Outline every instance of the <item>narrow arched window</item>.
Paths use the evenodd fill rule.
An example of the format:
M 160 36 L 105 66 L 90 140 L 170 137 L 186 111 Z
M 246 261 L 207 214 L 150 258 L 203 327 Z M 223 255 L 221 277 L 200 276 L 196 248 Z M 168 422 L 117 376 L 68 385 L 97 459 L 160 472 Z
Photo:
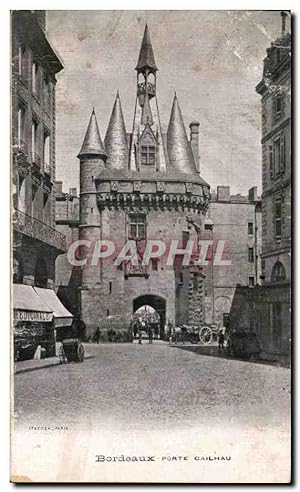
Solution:
M 282 281 L 286 279 L 286 274 L 285 269 L 282 263 L 278 261 L 279 262 L 276 262 L 273 268 L 271 276 L 271 280 L 274 282 L 278 281 Z

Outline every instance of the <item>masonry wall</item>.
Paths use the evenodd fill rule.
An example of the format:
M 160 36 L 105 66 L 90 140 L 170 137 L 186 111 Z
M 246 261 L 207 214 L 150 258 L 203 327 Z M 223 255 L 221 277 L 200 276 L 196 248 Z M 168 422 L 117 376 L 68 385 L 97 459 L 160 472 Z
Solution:
M 254 284 L 260 284 L 261 268 L 259 256 L 261 252 L 261 235 L 260 231 L 261 221 L 260 201 L 251 201 L 244 197 L 236 195 L 231 197 L 229 190 L 226 198 L 221 196 L 214 196 L 210 204 L 207 216 L 211 220 L 213 228 L 210 238 L 213 240 L 214 257 L 216 253 L 217 244 L 224 241 L 224 252 L 221 258 L 226 261 L 231 261 L 231 265 L 218 265 L 214 263 L 211 273 L 211 283 L 212 287 L 211 296 L 211 300 L 207 295 L 207 314 L 206 319 L 212 322 L 223 323 L 223 314 L 230 312 L 231 304 L 237 285 L 248 286 L 250 277 L 254 278 Z M 253 234 L 248 234 L 248 224 L 250 221 L 253 225 Z M 249 247 L 253 249 L 253 262 L 249 262 Z
M 123 210 L 107 210 L 101 211 L 101 238 L 113 241 L 116 246 L 117 252 L 111 258 L 103 260 L 101 265 L 94 267 L 94 278 L 91 282 L 90 288 L 86 285 L 81 291 L 81 306 L 82 316 L 89 330 L 93 331 L 101 318 L 117 315 L 129 315 L 133 313 L 133 301 L 140 296 L 149 295 L 157 296 L 166 300 L 166 320 L 170 320 L 176 323 L 187 322 L 189 309 L 189 288 L 190 276 L 187 268 L 181 268 L 178 264 L 175 268 L 167 265 L 167 254 L 159 260 L 156 268 L 150 265 L 147 271 L 147 276 L 126 276 L 124 270 L 112 264 L 114 260 L 128 238 L 127 227 L 127 213 Z M 187 213 L 174 210 L 149 210 L 147 214 L 147 239 L 159 239 L 169 244 L 172 239 L 183 241 L 188 237 L 196 239 L 195 231 L 188 231 L 186 218 Z M 195 218 L 197 222 L 201 221 L 201 216 L 195 213 Z M 197 310 L 203 310 L 200 301 Z M 183 273 L 181 278 L 179 272 Z

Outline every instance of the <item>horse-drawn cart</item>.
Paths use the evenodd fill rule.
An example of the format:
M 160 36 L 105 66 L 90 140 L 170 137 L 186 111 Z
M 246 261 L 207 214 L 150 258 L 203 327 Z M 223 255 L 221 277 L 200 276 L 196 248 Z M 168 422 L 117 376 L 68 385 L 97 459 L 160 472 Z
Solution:
M 174 329 L 172 337 L 172 341 L 176 344 L 179 342 L 185 343 L 186 342 L 194 344 L 198 344 L 199 342 L 204 345 L 207 345 L 217 340 L 218 334 L 218 327 L 214 324 L 209 325 L 201 326 L 194 326 L 184 325 L 176 327 Z
M 78 338 L 69 338 L 63 340 L 59 350 L 59 354 L 60 362 L 62 363 L 79 362 L 83 362 L 85 353 L 83 345 L 80 342 Z

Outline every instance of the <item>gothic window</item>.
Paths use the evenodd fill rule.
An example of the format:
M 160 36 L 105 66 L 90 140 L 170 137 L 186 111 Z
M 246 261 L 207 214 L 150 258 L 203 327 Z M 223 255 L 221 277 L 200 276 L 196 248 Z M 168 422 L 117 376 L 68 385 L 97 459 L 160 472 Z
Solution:
M 271 277 L 272 282 L 282 281 L 286 279 L 286 273 L 283 264 L 280 262 L 276 262 L 272 270 Z
M 254 231 L 253 224 L 253 222 L 248 222 L 248 235 L 253 235 Z
M 146 218 L 144 214 L 131 214 L 129 217 L 129 239 L 145 239 L 146 237 Z
M 142 145 L 141 148 L 141 163 L 143 164 L 150 165 L 154 165 L 155 163 L 155 146 L 146 145 Z

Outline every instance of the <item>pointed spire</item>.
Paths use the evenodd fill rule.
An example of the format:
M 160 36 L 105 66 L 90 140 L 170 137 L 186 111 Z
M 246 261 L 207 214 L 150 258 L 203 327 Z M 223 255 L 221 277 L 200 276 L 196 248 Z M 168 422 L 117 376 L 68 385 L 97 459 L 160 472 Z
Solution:
M 197 174 L 195 163 L 190 144 L 188 140 L 181 111 L 179 105 L 177 97 L 175 92 L 171 114 L 167 134 L 167 148 L 170 162 L 170 166 L 174 171 L 189 174 Z
M 147 123 L 151 126 L 153 124 L 153 120 L 149 99 L 148 93 L 146 93 L 144 102 L 142 110 L 142 117 L 141 121 L 142 125 L 146 125 Z
M 102 156 L 106 158 L 106 153 L 102 142 L 94 108 L 93 109 L 83 143 L 80 151 L 78 155 L 79 158 L 85 155 L 98 155 Z
M 119 90 L 117 93 L 107 131 L 105 138 L 105 148 L 107 152 L 108 158 L 107 166 L 115 169 L 127 169 L 128 156 L 128 152 L 127 137 L 123 114 L 119 94 Z
M 150 36 L 147 24 L 147 22 L 145 26 L 144 34 L 141 46 L 138 60 L 136 68 L 136 70 L 140 70 L 144 68 L 149 68 L 155 71 L 159 70 L 158 69 L 155 62 L 154 55 L 150 38 Z

